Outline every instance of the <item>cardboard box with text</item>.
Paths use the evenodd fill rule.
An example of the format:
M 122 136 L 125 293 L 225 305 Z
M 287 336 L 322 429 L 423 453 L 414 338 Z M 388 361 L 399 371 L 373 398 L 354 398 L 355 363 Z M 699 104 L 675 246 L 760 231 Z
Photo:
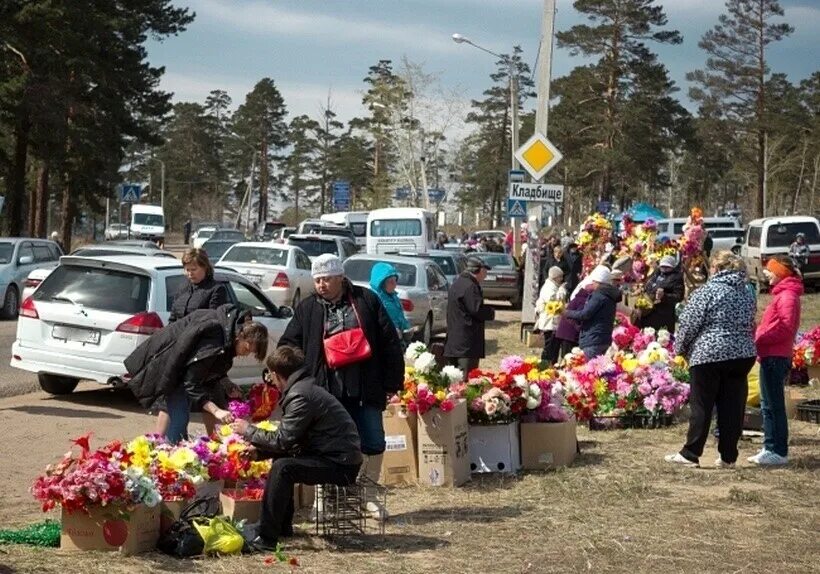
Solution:
M 397 405 L 389 405 L 383 414 L 386 447 L 379 482 L 384 486 L 393 485 L 416 484 L 418 480 L 418 470 L 417 439 L 418 427 L 417 416 L 412 413 L 403 413 L 401 407 Z
M 441 486 L 456 487 L 470 480 L 470 461 L 466 402 L 461 400 L 451 412 L 444 413 L 437 407 L 418 417 L 418 460 L 419 484 L 430 486 Z
M 60 546 L 63 550 L 74 551 L 117 551 L 124 555 L 129 555 L 151 551 L 155 548 L 159 537 L 161 510 L 160 505 L 153 508 L 140 504 L 130 507 L 115 505 L 90 507 L 88 514 L 81 511 L 69 512 L 62 510 L 62 528 Z

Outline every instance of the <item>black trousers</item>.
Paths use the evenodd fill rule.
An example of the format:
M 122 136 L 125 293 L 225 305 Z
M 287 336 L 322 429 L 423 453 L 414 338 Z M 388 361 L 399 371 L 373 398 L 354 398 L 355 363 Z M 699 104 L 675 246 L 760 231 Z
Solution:
M 697 365 L 690 368 L 690 393 L 689 402 L 691 411 L 686 443 L 680 453 L 684 458 L 697 463 L 702 454 L 708 437 L 713 408 L 717 407 L 718 449 L 722 460 L 727 463 L 735 463 L 738 457 L 738 442 L 742 434 L 743 421 L 748 390 L 747 376 L 754 363 L 755 358 L 745 358 Z
M 343 486 L 355 484 L 361 464 L 351 465 L 341 465 L 324 458 L 306 456 L 281 458 L 275 460 L 265 486 L 259 531 L 260 537 L 270 542 L 277 542 L 281 535 L 291 533 L 294 512 L 293 499 L 293 488 L 296 483 L 311 485 L 332 484 Z
M 447 358 L 448 364 L 455 366 L 463 372 L 465 382 L 467 380 L 469 372 L 478 368 L 480 360 L 479 358 L 473 358 L 467 357 L 465 358 Z
M 542 332 L 544 340 L 544 344 L 540 360 L 553 364 L 557 362 L 561 348 L 562 340 L 557 338 L 554 330 Z

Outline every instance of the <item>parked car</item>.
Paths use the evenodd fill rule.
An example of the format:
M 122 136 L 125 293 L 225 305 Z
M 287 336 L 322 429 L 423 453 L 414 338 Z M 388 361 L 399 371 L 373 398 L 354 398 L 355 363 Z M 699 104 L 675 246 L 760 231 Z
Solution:
M 657 233 L 659 237 L 667 237 L 671 239 L 676 239 L 683 234 L 683 228 L 686 223 L 688 218 L 670 218 L 668 219 L 662 219 L 657 222 L 658 229 Z M 705 230 L 722 229 L 730 228 L 739 230 L 743 229 L 738 218 L 729 216 L 721 217 L 704 217 L 702 225 Z
M 523 297 L 523 273 L 516 260 L 511 255 L 500 253 L 477 252 L 469 255 L 481 258 L 491 268 L 482 284 L 483 296 L 488 299 L 497 299 L 509 301 L 514 309 L 520 309 Z
M 484 230 L 475 232 L 476 237 L 479 241 L 482 238 L 492 239 L 499 243 L 503 244 L 506 238 L 506 231 L 498 229 L 493 230 Z
M 403 256 L 427 258 L 433 261 L 438 265 L 451 285 L 459 274 L 466 270 L 466 258 L 462 253 L 446 250 L 431 250 L 426 253 L 404 252 L 399 252 L 399 255 Z
M 354 233 L 351 229 L 345 227 L 334 225 L 327 225 L 309 233 L 314 234 L 319 234 L 329 236 L 337 236 L 345 238 L 356 244 L 357 239 Z
M 295 233 L 296 229 L 295 227 L 283 227 L 274 231 L 271 237 L 271 241 L 277 243 L 285 243 L 288 237 L 294 233 Z
M 232 246 L 243 241 L 245 239 L 227 238 L 221 239 L 209 239 L 202 244 L 202 248 L 206 253 L 211 261 L 218 261 L 227 251 Z
M 112 223 L 105 229 L 104 236 L 105 240 L 128 239 L 129 235 L 129 228 L 127 224 L 119 223 Z
M 280 221 L 266 221 L 264 225 L 257 231 L 257 239 L 263 241 L 270 241 L 273 237 L 273 235 L 277 230 L 286 226 L 286 224 Z
M 804 284 L 820 284 L 820 225 L 817 218 L 809 216 L 783 216 L 756 219 L 749 222 L 744 241 L 741 247 L 741 255 L 746 263 L 749 276 L 759 290 L 766 288 L 766 282 L 763 270 L 769 258 L 776 254 L 788 254 L 790 246 L 794 241 L 797 233 L 803 233 L 810 252 L 808 262 L 802 269 Z
M 338 256 L 343 260 L 355 254 L 358 250 L 355 243 L 343 237 L 330 235 L 298 234 L 293 234 L 288 237 L 287 242 L 288 245 L 294 245 L 302 249 L 312 261 L 316 257 L 326 253 L 330 253 Z
M 174 296 L 186 280 L 181 262 L 159 257 L 104 257 L 90 258 L 69 256 L 62 258 L 59 266 L 46 278 L 34 294 L 22 303 L 16 338 L 12 346 L 11 366 L 37 374 L 41 388 L 52 394 L 69 394 L 82 379 L 117 386 L 124 384 L 126 373 L 123 361 L 140 343 L 167 323 Z M 289 307 L 277 307 L 248 279 L 234 272 L 220 270 L 215 273 L 215 281 L 225 284 L 230 301 L 251 312 L 255 320 L 264 324 L 268 329 L 270 350 L 274 349 L 293 313 Z M 259 380 L 261 367 L 249 357 L 236 358 L 229 375 L 234 382 L 244 384 Z
M 105 244 L 91 245 L 79 248 L 71 253 L 72 256 L 87 257 L 118 256 L 141 256 L 162 257 L 176 259 L 174 255 L 169 252 L 155 248 L 149 248 L 129 246 L 112 245 L 110 242 Z M 30 272 L 25 281 L 21 301 L 32 295 L 37 288 L 48 275 L 53 271 L 54 267 L 43 267 Z
M 745 232 L 741 229 L 733 228 L 708 229 L 708 233 L 711 237 L 713 242 L 712 253 L 723 250 L 728 250 L 739 255 Z
M 191 239 L 191 243 L 194 248 L 202 248 L 203 244 L 216 232 L 217 228 L 216 226 L 206 226 L 198 229 L 192 234 Z
M 217 263 L 218 267 L 232 270 L 246 277 L 255 284 L 277 305 L 288 305 L 294 308 L 301 300 L 314 292 L 314 286 L 311 274 L 311 261 L 301 248 L 291 245 L 281 245 L 272 243 L 244 242 L 232 245 Z
M 48 240 L 25 238 L 0 238 L 0 294 L 2 294 L 2 308 L 0 308 L 0 317 L 7 319 L 16 318 L 20 307 L 21 295 L 24 291 L 26 278 L 35 269 L 56 267 L 62 254 L 62 250 L 57 243 Z
M 131 240 L 123 240 L 111 241 L 107 243 L 107 246 L 111 246 L 132 247 L 148 249 L 153 250 L 161 250 L 157 243 L 151 240 L 141 240 L 133 239 Z
M 346 276 L 355 284 L 370 288 L 370 276 L 373 266 L 379 262 L 387 262 L 394 266 L 398 273 L 398 285 L 397 292 L 409 324 L 417 331 L 419 339 L 429 346 L 434 334 L 446 332 L 446 317 L 449 285 L 441 269 L 431 259 L 393 255 L 367 254 L 357 254 L 349 258 L 343 263 Z
M 226 240 L 245 241 L 246 237 L 242 231 L 235 229 L 217 229 L 209 238 L 209 240 Z

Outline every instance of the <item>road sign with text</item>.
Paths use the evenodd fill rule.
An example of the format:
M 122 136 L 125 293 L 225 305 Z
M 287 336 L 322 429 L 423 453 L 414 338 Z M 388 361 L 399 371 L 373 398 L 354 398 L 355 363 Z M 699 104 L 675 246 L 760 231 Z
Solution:
M 564 185 L 551 184 L 518 183 L 511 183 L 509 187 L 509 199 L 534 202 L 561 204 L 564 198 Z

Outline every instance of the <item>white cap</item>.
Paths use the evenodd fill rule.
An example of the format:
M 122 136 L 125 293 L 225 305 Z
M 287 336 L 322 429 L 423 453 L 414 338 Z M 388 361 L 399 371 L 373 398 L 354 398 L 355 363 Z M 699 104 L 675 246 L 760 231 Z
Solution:
M 594 282 L 605 284 L 611 284 L 612 282 L 611 273 L 609 269 L 604 266 L 596 266 L 589 275 L 589 279 Z
M 315 258 L 312 264 L 311 274 L 314 279 L 322 277 L 339 276 L 344 275 L 344 271 L 341 260 L 335 255 L 326 253 Z

